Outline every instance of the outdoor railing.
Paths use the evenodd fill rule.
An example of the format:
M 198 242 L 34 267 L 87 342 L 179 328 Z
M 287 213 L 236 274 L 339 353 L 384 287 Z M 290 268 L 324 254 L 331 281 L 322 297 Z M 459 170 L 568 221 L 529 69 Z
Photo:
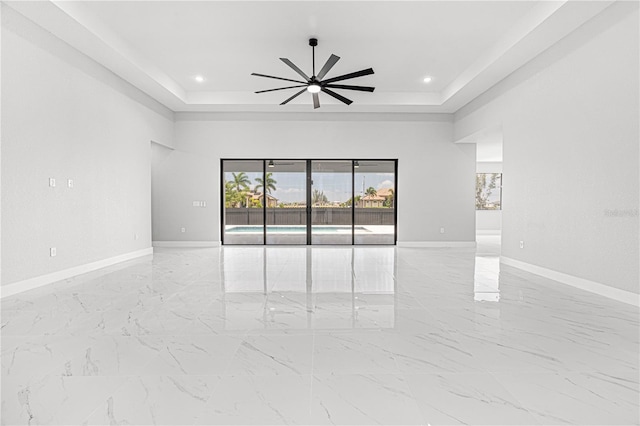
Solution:
M 328 207 L 313 207 L 312 212 L 312 225 L 352 225 L 352 212 L 350 208 Z M 306 208 L 302 208 L 267 208 L 267 225 L 306 225 Z M 363 225 L 394 225 L 394 208 L 355 208 L 355 223 Z M 263 225 L 263 210 L 259 208 L 225 208 L 225 225 Z

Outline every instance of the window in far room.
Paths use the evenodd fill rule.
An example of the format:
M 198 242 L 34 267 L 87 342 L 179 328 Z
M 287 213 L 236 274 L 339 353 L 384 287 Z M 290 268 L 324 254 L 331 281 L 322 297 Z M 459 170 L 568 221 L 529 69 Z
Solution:
M 501 210 L 502 180 L 502 173 L 476 173 L 476 210 Z

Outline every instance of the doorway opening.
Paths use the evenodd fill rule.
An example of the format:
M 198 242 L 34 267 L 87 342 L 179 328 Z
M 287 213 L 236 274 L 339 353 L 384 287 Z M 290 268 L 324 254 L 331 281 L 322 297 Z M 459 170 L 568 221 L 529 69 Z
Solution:
M 319 160 L 303 159 L 221 159 L 221 232 L 223 244 L 294 245 L 395 245 L 397 238 L 397 159 L 372 160 L 338 159 Z

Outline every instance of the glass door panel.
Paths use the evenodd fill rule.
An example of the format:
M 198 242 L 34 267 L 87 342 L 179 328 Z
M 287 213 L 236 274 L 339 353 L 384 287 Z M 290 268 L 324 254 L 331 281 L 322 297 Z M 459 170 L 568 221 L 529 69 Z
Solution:
M 355 223 L 354 244 L 395 244 L 395 161 L 361 160 L 354 162 L 355 197 Z
M 223 238 L 224 244 L 264 244 L 264 221 L 263 198 L 255 189 L 264 175 L 264 160 L 224 160 L 223 165 L 223 180 L 224 202 L 223 227 L 224 234 Z
M 325 160 L 327 161 L 311 161 L 312 176 L 311 195 L 311 243 L 315 245 L 330 244 L 352 244 L 352 210 L 350 202 L 353 189 L 352 171 L 353 163 L 349 161 Z
M 222 223 L 223 244 L 316 245 L 382 245 L 395 244 L 397 215 L 396 204 L 397 160 L 230 160 L 222 159 L 222 191 L 223 200 Z
M 259 193 L 266 193 L 267 198 L 266 209 L 266 244 L 307 244 L 307 197 L 306 193 L 307 183 L 307 175 L 306 160 L 269 160 L 267 163 L 264 188 L 261 178 L 257 188 Z

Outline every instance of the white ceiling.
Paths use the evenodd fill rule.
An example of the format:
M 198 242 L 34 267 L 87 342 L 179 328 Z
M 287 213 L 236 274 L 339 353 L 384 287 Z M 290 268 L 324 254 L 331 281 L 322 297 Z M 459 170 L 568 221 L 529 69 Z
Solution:
M 319 66 L 333 53 L 341 57 L 329 76 L 338 75 L 371 67 L 378 73 L 368 80 L 382 91 L 401 92 L 440 91 L 499 39 L 510 26 L 532 7 L 531 3 L 500 2 L 486 3 L 452 2 L 448 3 L 398 2 L 394 4 L 386 2 L 349 2 L 325 4 L 317 2 L 287 2 L 275 4 L 271 2 L 95 2 L 86 5 L 88 12 L 108 26 L 188 91 L 235 91 L 260 90 L 276 83 L 249 76 L 253 71 L 295 79 L 300 77 L 277 58 L 288 57 L 311 76 L 311 50 L 307 41 L 312 35 L 319 39 L 316 55 Z M 192 77 L 199 73 L 207 77 L 206 83 L 198 84 Z M 432 75 L 434 80 L 430 86 L 421 82 L 426 74 Z M 139 24 L 144 15 L 144 25 Z
M 291 85 L 286 82 L 251 76 L 255 72 L 295 79 L 300 77 L 277 58 L 287 57 L 311 75 L 311 51 L 307 39 L 317 36 L 316 71 L 332 53 L 342 58 L 326 77 L 334 76 L 372 67 L 376 74 L 341 83 L 376 86 L 374 94 L 337 90 L 355 102 L 348 107 L 323 94 L 319 111 L 454 112 L 603 9 L 612 2 L 514 1 L 163 1 L 7 2 L 10 6 L 138 87 L 174 111 L 310 111 L 310 96 L 302 95 L 289 105 L 278 106 L 297 89 L 261 94 L 254 91 Z M 196 74 L 206 77 L 203 83 L 195 82 Z M 421 81 L 427 75 L 433 78 L 429 85 Z

